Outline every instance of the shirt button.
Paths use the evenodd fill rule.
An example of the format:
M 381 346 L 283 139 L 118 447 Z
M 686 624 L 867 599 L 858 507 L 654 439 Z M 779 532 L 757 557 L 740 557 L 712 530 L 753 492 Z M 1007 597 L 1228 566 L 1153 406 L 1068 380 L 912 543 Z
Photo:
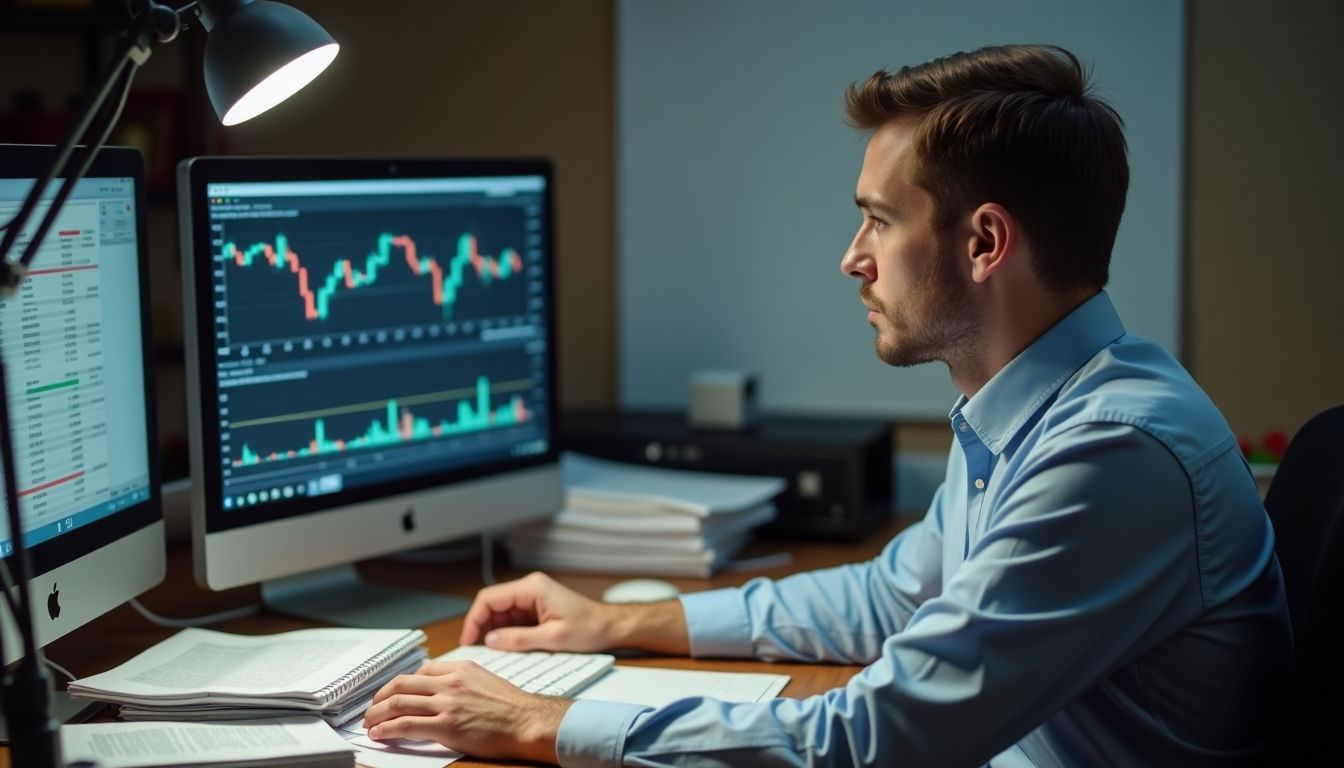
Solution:
M 985 480 L 977 478 L 975 481 L 975 485 L 977 489 L 983 490 L 985 486 Z
M 968 430 L 969 426 L 967 422 L 964 421 L 959 424 L 959 430 L 964 432 Z

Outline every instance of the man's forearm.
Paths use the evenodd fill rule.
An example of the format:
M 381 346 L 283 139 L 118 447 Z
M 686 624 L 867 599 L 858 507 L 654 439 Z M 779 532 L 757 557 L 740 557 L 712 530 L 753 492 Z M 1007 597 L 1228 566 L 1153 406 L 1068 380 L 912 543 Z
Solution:
M 631 605 L 609 605 L 608 636 L 612 647 L 637 649 L 670 655 L 690 655 L 689 633 L 684 611 L 679 599 L 654 603 Z

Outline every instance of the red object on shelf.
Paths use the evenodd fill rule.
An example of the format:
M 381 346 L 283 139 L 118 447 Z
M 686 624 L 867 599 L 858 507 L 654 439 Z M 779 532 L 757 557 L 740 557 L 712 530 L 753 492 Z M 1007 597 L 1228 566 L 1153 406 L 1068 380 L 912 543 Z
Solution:
M 1275 461 L 1281 460 L 1286 450 L 1288 443 L 1288 436 L 1281 430 L 1269 430 L 1264 436 L 1262 442 L 1264 448 L 1268 453 L 1274 457 Z

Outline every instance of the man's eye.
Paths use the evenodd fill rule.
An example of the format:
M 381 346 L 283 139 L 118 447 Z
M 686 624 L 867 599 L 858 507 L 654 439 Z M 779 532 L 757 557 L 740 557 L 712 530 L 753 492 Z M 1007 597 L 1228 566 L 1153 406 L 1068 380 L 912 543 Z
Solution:
M 865 217 L 869 223 L 870 223 L 875 227 L 879 228 L 886 225 L 886 221 L 871 214 L 866 214 Z

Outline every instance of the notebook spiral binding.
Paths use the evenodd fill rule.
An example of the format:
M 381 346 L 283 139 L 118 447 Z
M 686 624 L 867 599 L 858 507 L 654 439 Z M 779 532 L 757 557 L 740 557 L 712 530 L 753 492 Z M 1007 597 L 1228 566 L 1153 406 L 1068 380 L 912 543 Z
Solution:
M 400 657 L 406 650 L 415 646 L 424 641 L 426 637 L 422 630 L 412 630 L 367 660 L 361 663 L 317 692 L 321 705 L 325 707 L 339 701 L 348 693 L 353 690 L 370 677 L 383 669 L 390 663 Z

